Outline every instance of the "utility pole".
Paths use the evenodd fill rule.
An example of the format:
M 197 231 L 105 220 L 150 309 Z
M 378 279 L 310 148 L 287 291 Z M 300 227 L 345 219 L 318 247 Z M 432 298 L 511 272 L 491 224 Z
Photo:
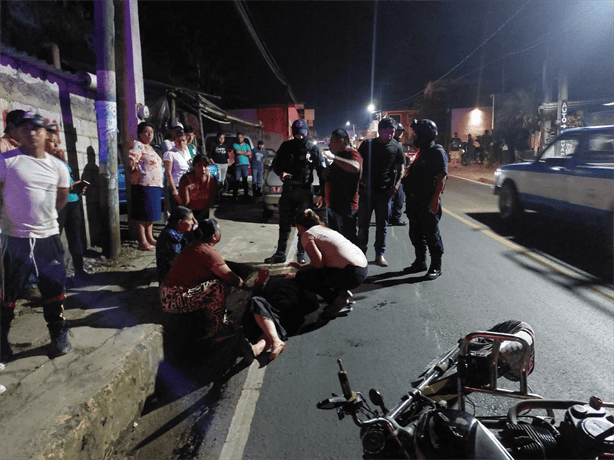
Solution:
M 117 33 L 116 56 L 117 78 L 118 122 L 120 137 L 122 163 L 125 167 L 124 171 L 126 178 L 126 189 L 128 208 L 128 216 L 131 216 L 132 198 L 129 182 L 130 172 L 126 166 L 129 153 L 137 136 L 138 123 L 145 120 L 149 115 L 145 102 L 140 33 L 138 18 L 138 0 L 124 0 L 115 2 L 118 12 L 116 19 Z M 136 229 L 133 220 L 129 218 L 130 236 L 136 238 Z
M 102 212 L 108 216 L 106 223 L 108 238 L 104 250 L 109 258 L 114 259 L 119 256 L 121 246 L 120 240 L 118 190 L 117 171 L 118 160 L 117 149 L 117 113 L 115 63 L 115 45 L 114 9 L 113 0 L 95 0 L 95 34 L 97 66 L 97 95 L 95 105 L 97 117 L 99 144 L 99 161 L 101 184 L 101 198 Z

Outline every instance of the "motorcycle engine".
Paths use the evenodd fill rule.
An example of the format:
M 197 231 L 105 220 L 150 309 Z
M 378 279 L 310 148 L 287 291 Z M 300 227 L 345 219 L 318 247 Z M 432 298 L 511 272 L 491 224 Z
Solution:
M 516 424 L 507 423 L 501 434 L 501 440 L 514 458 L 518 460 L 527 459 L 539 459 L 558 458 L 558 444 L 551 429 L 543 427 L 536 426 L 521 422 Z

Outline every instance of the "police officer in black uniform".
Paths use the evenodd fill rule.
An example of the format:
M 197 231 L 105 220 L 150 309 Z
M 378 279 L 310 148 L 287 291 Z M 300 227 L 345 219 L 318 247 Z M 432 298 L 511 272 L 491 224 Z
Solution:
M 323 200 L 324 185 L 323 168 L 324 160 L 318 146 L 307 139 L 308 131 L 307 122 L 303 119 L 298 119 L 292 125 L 292 132 L 294 139 L 283 142 L 278 151 L 271 168 L 281 179 L 283 183 L 282 192 L 279 203 L 279 237 L 276 252 L 270 257 L 265 259 L 265 263 L 282 263 L 286 261 L 286 254 L 287 242 L 291 232 L 292 224 L 298 212 L 313 206 L 313 196 L 311 188 L 315 169 L 320 179 L 320 188 L 317 205 L 321 207 Z M 297 250 L 297 262 L 305 263 L 304 249 L 299 236 Z
M 433 121 L 426 119 L 414 121 L 411 126 L 415 134 L 413 141 L 419 152 L 416 158 L 409 168 L 408 174 L 404 179 L 404 185 L 407 199 L 406 206 L 406 211 L 409 221 L 409 236 L 415 250 L 416 259 L 411 266 L 404 270 L 410 273 L 418 273 L 426 270 L 426 251 L 428 247 L 431 259 L 431 264 L 426 275 L 428 279 L 434 280 L 441 275 L 442 257 L 444 250 L 438 226 L 442 214 L 440 196 L 443 190 L 447 176 L 448 168 L 447 154 L 442 146 L 434 142 L 438 134 L 437 126 Z

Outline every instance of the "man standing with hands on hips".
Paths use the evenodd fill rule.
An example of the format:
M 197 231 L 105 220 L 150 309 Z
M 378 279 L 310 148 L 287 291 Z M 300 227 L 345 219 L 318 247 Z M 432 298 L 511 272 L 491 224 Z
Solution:
M 322 171 L 324 160 L 319 148 L 312 142 L 308 141 L 308 123 L 303 119 L 298 119 L 292 123 L 293 139 L 283 142 L 278 150 L 272 165 L 273 171 L 279 176 L 283 183 L 282 192 L 279 203 L 279 237 L 276 251 L 272 256 L 265 259 L 265 263 L 282 263 L 286 261 L 287 242 L 291 232 L 292 225 L 298 212 L 313 207 L 313 196 L 311 188 L 315 169 L 320 179 L 320 184 L 324 183 Z M 297 262 L 305 263 L 305 252 L 299 237 L 297 248 Z M 322 185 L 316 203 L 318 207 L 322 207 L 324 188 Z
M 411 126 L 415 134 L 412 142 L 420 151 L 410 167 L 404 183 L 407 200 L 406 212 L 409 220 L 409 236 L 415 250 L 416 258 L 412 265 L 404 270 L 409 273 L 418 273 L 426 270 L 426 252 L 428 247 L 431 258 L 431 263 L 425 278 L 433 280 L 441 275 L 443 245 L 438 226 L 442 213 L 440 195 L 444 188 L 448 170 L 447 154 L 441 145 L 434 142 L 438 134 L 437 126 L 433 121 L 426 119 L 414 121 Z

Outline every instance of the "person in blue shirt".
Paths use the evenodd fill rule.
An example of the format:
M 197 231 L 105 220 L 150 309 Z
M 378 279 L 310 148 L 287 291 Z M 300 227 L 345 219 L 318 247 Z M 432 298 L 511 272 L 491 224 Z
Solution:
M 264 149 L 264 142 L 260 139 L 257 144 L 257 149 L 252 150 L 251 166 L 252 172 L 252 191 L 254 197 L 262 195 L 263 171 L 263 163 L 266 156 L 266 152 Z
M 239 182 L 241 179 L 244 192 L 243 198 L 245 201 L 249 200 L 248 180 L 250 159 L 252 155 L 251 146 L 245 142 L 243 133 L 238 133 L 237 136 L 238 143 L 234 143 L 233 147 L 235 152 L 235 177 L 236 181 L 234 186 L 233 197 L 236 201 L 238 195 Z

